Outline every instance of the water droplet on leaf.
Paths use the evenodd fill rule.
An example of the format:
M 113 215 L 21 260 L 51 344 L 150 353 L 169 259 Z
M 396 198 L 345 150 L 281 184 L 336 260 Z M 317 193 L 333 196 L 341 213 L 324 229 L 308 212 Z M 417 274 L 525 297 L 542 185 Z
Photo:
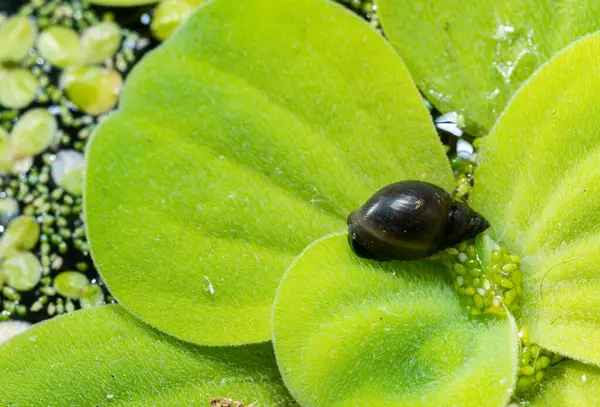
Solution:
M 122 85 L 122 77 L 117 71 L 111 70 L 106 70 L 97 66 L 91 66 L 87 67 L 79 67 L 69 68 L 64 71 L 61 80 L 61 86 L 65 89 L 67 96 L 74 105 L 85 112 L 92 115 L 99 115 L 112 109 L 117 103 Z
M 512 83 L 518 85 L 532 74 L 539 64 L 539 54 L 537 51 L 537 45 L 533 39 L 534 35 L 533 30 L 526 31 L 526 27 L 517 29 L 509 24 L 500 24 L 497 28 L 494 37 L 498 43 L 494 52 L 494 59 L 493 66 L 503 79 L 504 83 L 508 85 Z M 487 99 L 491 99 L 496 96 L 493 95 Z
M 494 38 L 498 41 L 505 41 L 509 39 L 510 35 L 514 33 L 515 31 L 514 27 L 509 24 L 511 23 L 506 23 L 508 24 L 499 24 L 496 29 L 496 32 Z

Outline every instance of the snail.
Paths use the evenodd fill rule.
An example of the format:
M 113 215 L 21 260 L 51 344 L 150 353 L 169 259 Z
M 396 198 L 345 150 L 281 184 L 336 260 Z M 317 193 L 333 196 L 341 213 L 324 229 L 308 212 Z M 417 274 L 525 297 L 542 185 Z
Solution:
M 348 230 L 348 238 L 351 248 L 360 257 L 381 261 L 396 260 L 412 260 L 426 257 L 460 242 L 474 237 L 485 230 L 490 226 L 489 222 L 467 205 L 452 198 L 448 192 L 433 184 L 423 181 L 407 180 L 388 185 L 378 191 L 361 207 L 350 214 L 347 220 Z

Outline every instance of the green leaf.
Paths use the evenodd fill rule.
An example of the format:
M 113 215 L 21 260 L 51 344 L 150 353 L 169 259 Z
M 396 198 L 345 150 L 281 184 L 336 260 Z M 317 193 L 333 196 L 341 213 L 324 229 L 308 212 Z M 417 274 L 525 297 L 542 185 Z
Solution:
M 175 30 L 195 9 L 195 5 L 191 4 L 187 1 L 183 0 L 165 0 L 157 6 L 154 12 L 151 27 L 153 35 L 158 39 L 162 41 L 169 37 Z
M 345 233 L 323 239 L 309 246 L 284 275 L 275 300 L 273 315 L 273 339 L 276 355 L 285 383 L 296 400 L 304 407 L 372 406 L 505 406 L 514 387 L 518 350 L 516 327 L 507 317 L 470 317 L 445 275 L 442 266 L 424 261 L 380 263 L 361 259 L 351 253 Z
M 4 20 L 0 25 L 0 41 L 3 45 L 0 51 L 0 62 L 12 62 L 17 63 L 26 57 L 31 47 L 33 47 L 37 33 L 37 28 L 29 18 L 25 16 L 13 16 Z
M 307 244 L 330 232 L 344 229 L 346 216 L 384 185 L 403 179 L 425 179 L 449 189 L 453 186 L 452 174 L 423 103 L 402 62 L 384 40 L 365 23 L 340 6 L 328 1 L 217 0 L 199 8 L 166 44 L 145 57 L 129 77 L 122 94 L 121 110 L 101 125 L 94 136 L 87 154 L 85 202 L 89 238 L 94 260 L 112 292 L 125 307 L 148 322 L 180 338 L 196 343 L 217 345 L 267 341 L 270 337 L 269 317 L 275 291 L 283 272 Z
M 595 366 L 586 365 L 575 361 L 566 361 L 556 366 L 549 369 L 546 377 L 540 386 L 538 387 L 526 397 L 523 404 L 532 407 L 587 407 L 600 405 L 600 369 Z
M 36 155 L 42 152 L 54 141 L 58 126 L 57 119 L 44 108 L 35 108 L 27 111 L 21 115 L 13 127 L 10 138 L 13 154 L 19 158 Z
M 566 1 L 562 0 L 479 0 L 475 1 L 453 0 L 377 0 L 382 25 L 387 36 L 404 60 L 420 88 L 441 112 L 456 111 L 464 113 L 469 131 L 475 135 L 488 132 L 514 93 L 531 74 L 557 52 L 576 39 L 600 29 L 600 2 L 593 0 Z
M 49 61 L 51 64 L 61 68 L 65 68 L 69 66 L 79 66 L 83 61 L 83 47 L 78 32 L 72 28 L 64 26 L 56 25 L 45 29 L 40 35 L 37 41 L 37 47 L 42 57 Z
M 60 78 L 61 85 L 64 89 L 67 96 L 72 103 L 80 109 L 89 114 L 94 115 L 98 115 L 105 113 L 114 108 L 117 103 L 123 82 L 122 76 L 118 71 L 104 69 L 99 66 L 74 66 L 64 70 Z
M 13 69 L 2 72 L 0 66 L 0 105 L 13 109 L 20 109 L 27 106 L 34 101 L 39 87 L 38 81 L 33 73 L 26 69 L 22 68 Z
M 481 149 L 481 163 L 476 175 L 477 181 L 472 194 L 473 206 L 491 222 L 493 237 L 522 257 L 523 286 L 521 323 L 532 328 L 532 340 L 554 351 L 575 358 L 600 364 L 600 320 L 596 317 L 600 305 L 600 267 L 597 260 L 600 255 L 600 190 L 597 186 L 600 181 L 600 116 L 599 112 L 600 96 L 596 90 L 600 87 L 600 77 L 590 68 L 600 64 L 600 35 L 594 34 L 574 44 L 547 64 L 517 93 Z
M 255 345 L 235 348 L 207 348 L 184 343 L 160 333 L 133 317 L 120 306 L 103 306 L 55 318 L 35 326 L 0 347 L 0 369 L 3 373 L 0 399 L 5 406 L 51 407 L 74 406 L 121 406 L 125 407 L 144 406 L 208 406 L 211 397 L 229 397 L 249 404 L 254 401 L 261 406 L 279 407 L 292 401 L 279 376 L 270 344 Z

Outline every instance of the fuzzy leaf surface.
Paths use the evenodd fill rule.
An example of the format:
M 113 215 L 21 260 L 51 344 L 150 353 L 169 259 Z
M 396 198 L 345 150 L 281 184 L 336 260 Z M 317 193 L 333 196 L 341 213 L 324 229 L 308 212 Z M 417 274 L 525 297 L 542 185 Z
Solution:
M 273 314 L 273 338 L 277 360 L 285 382 L 292 395 L 304 407 L 348 407 L 377 405 L 401 407 L 450 406 L 505 406 L 514 385 L 518 350 L 515 324 L 507 317 L 471 318 L 447 278 L 443 266 L 423 261 L 379 263 L 358 258 L 349 247 L 346 234 L 337 234 L 310 245 L 285 274 L 276 297 Z
M 269 318 L 275 291 L 285 269 L 310 241 L 344 228 L 347 215 L 384 185 L 404 179 L 424 179 L 451 190 L 453 183 L 451 171 L 428 114 L 407 70 L 390 46 L 368 25 L 337 4 L 323 0 L 292 1 L 244 0 L 237 1 L 217 0 L 199 8 L 172 38 L 144 58 L 127 79 L 119 111 L 97 129 L 87 153 L 85 208 L 92 255 L 105 281 L 120 303 L 147 322 L 182 339 L 206 345 L 240 344 L 270 340 Z
M 492 224 L 491 234 L 494 238 L 522 257 L 523 289 L 519 322 L 532 330 L 532 341 L 561 354 L 600 365 L 600 268 L 598 258 L 600 254 L 600 102 L 600 75 L 593 67 L 600 65 L 600 35 L 595 34 L 575 43 L 544 66 L 515 96 L 481 149 L 481 162 L 476 174 L 477 181 L 472 194 L 474 208 L 484 215 Z

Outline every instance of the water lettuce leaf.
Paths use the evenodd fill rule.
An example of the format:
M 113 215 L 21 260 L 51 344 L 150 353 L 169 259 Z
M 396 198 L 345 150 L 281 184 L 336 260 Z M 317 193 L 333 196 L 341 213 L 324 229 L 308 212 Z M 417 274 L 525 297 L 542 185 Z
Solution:
M 235 1 L 217 0 L 199 8 L 165 45 L 147 55 L 127 79 L 119 110 L 96 130 L 87 153 L 85 211 L 93 259 L 110 289 L 123 306 L 152 325 L 184 340 L 207 345 L 226 345 L 266 341 L 270 339 L 269 315 L 276 289 L 285 269 L 312 240 L 344 228 L 346 216 L 379 188 L 402 179 L 424 179 L 451 190 L 453 183 L 452 173 L 423 102 L 406 68 L 390 46 L 367 24 L 341 6 L 325 0 L 285 1 L 251 0 Z
M 376 0 L 384 31 L 407 65 L 419 87 L 433 104 L 443 112 L 458 111 L 465 115 L 468 130 L 473 134 L 483 134 L 488 132 L 512 96 L 532 73 L 560 50 L 576 39 L 600 29 L 600 2 L 593 0 L 566 1 L 562 0 L 479 0 L 475 1 L 453 0 Z
M 518 350 L 516 326 L 510 317 L 471 317 L 447 278 L 446 270 L 437 263 L 422 261 L 380 263 L 357 258 L 348 246 L 346 233 L 341 233 L 321 240 L 308 247 L 285 274 L 277 293 L 273 313 L 273 339 L 277 360 L 286 385 L 296 400 L 304 407 L 405 406 L 492 406 L 505 407 L 515 384 Z
M 472 194 L 472 205 L 492 222 L 492 237 L 522 257 L 521 269 L 523 274 L 522 312 L 518 315 L 519 324 L 531 328 L 533 342 L 569 357 L 600 365 L 600 266 L 597 260 L 600 253 L 600 158 L 600 96 L 596 90 L 600 87 L 600 77 L 593 68 L 600 63 L 600 35 L 594 34 L 575 43 L 546 64 L 516 95 L 481 148 L 481 163 L 476 173 L 477 181 Z

